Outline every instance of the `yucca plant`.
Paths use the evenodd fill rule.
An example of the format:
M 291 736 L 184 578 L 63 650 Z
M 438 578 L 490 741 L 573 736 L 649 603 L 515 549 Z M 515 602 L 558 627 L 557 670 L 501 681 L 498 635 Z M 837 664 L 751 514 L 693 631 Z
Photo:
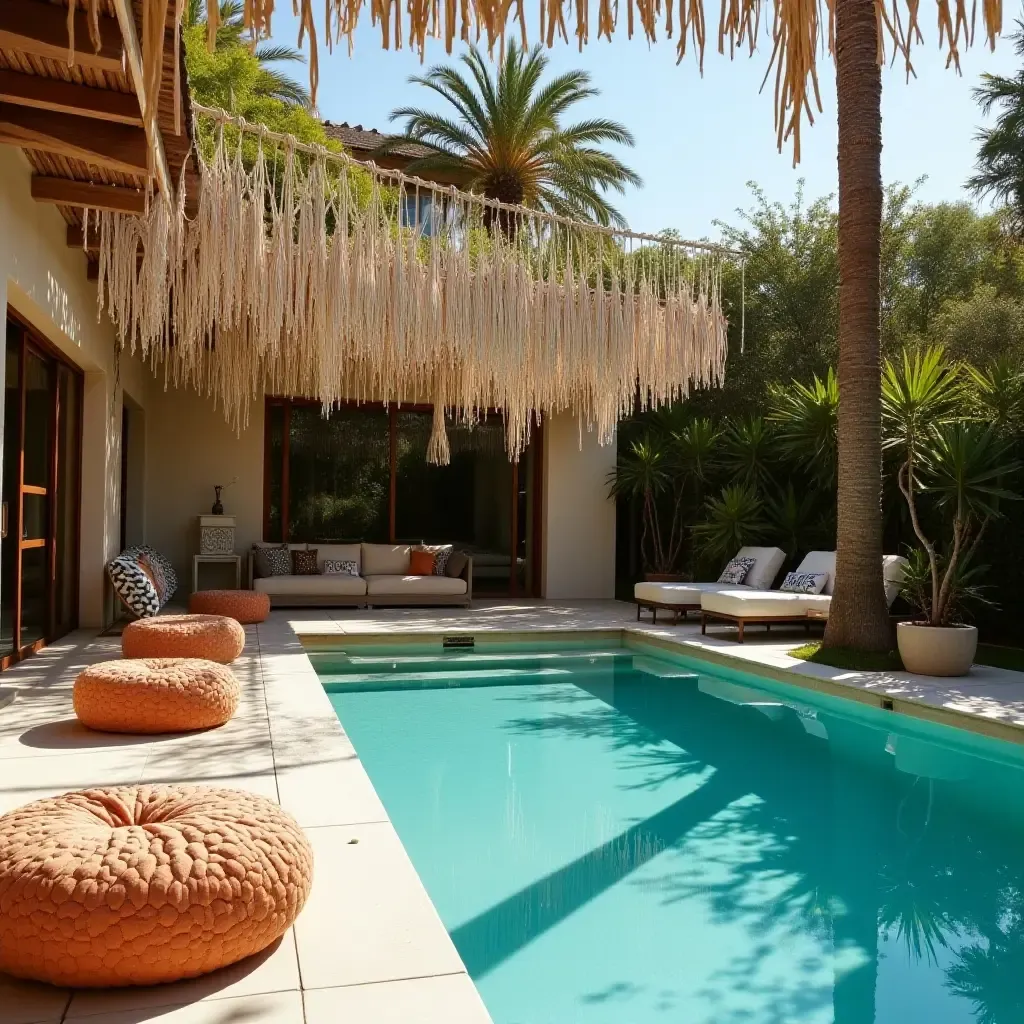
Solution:
M 732 485 L 723 488 L 719 496 L 709 498 L 705 504 L 705 520 L 695 527 L 695 534 L 701 542 L 702 552 L 710 558 L 728 558 L 743 546 L 756 543 L 764 538 L 768 531 L 768 524 L 761 499 L 753 488 L 747 485 Z
M 728 422 L 722 433 L 721 464 L 735 482 L 747 484 L 757 490 L 770 486 L 774 479 L 776 445 L 773 427 L 760 416 L 751 416 Z
M 661 573 L 670 572 L 679 552 L 674 550 L 674 521 L 667 543 L 659 520 L 658 503 L 664 494 L 671 489 L 672 477 L 668 456 L 664 446 L 659 444 L 652 435 L 648 434 L 633 441 L 619 454 L 615 470 L 608 477 L 610 497 L 638 500 L 641 504 L 641 516 L 642 522 L 640 548 L 642 562 L 650 571 Z
M 905 350 L 900 360 L 885 362 L 882 381 L 884 445 L 898 456 L 897 482 L 908 508 L 911 525 L 927 560 L 930 587 L 911 582 L 904 587 L 904 595 L 919 608 L 925 623 L 934 626 L 951 625 L 957 613 L 957 580 L 963 580 L 964 564 L 969 564 L 988 523 L 1001 514 L 998 502 L 1018 497 L 1002 483 L 1019 469 L 1007 443 L 992 425 L 960 419 L 965 391 L 961 367 L 947 358 L 942 347 L 937 346 L 913 351 Z M 949 525 L 951 536 L 943 549 L 927 534 L 919 506 L 919 496 L 932 495 L 937 510 Z
M 771 392 L 772 407 L 767 420 L 777 427 L 780 450 L 787 459 L 812 474 L 822 486 L 832 488 L 836 480 L 838 441 L 839 387 L 834 370 L 830 367 L 824 380 L 815 375 L 810 386 L 794 381 L 786 386 L 774 386 Z

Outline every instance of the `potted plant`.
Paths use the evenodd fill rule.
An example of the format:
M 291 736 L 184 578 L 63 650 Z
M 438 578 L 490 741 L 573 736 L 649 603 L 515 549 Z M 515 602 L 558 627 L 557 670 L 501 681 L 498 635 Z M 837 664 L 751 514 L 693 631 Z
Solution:
M 947 359 L 942 348 L 934 347 L 912 353 L 906 350 L 900 363 L 887 362 L 883 374 L 883 413 L 886 431 L 885 447 L 898 456 L 897 482 L 907 505 L 910 522 L 920 546 L 904 579 L 903 594 L 918 612 L 917 619 L 897 624 L 897 643 L 905 668 L 914 673 L 938 676 L 966 675 L 975 657 L 978 639 L 977 627 L 963 623 L 960 612 L 964 596 L 976 591 L 978 570 L 969 567 L 988 523 L 1000 514 L 999 502 L 1016 498 L 1003 484 L 1018 468 L 1009 446 L 992 425 L 962 418 L 964 389 L 959 367 Z M 942 546 L 933 538 L 941 527 L 949 532 Z M 930 510 L 922 509 L 920 497 L 932 498 Z

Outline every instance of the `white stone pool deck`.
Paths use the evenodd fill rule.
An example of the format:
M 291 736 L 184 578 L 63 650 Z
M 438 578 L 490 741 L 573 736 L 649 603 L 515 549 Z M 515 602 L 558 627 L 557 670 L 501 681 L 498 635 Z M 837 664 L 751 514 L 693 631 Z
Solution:
M 0 686 L 16 690 L 17 699 L 5 707 L 0 698 L 0 814 L 33 799 L 87 786 L 167 781 L 241 787 L 275 798 L 308 832 L 316 857 L 313 894 L 294 928 L 268 953 L 195 981 L 149 988 L 70 992 L 0 977 L 0 1020 L 5 1024 L 57 1024 L 65 1021 L 122 1024 L 159 1020 L 174 1024 L 364 1024 L 487 1024 L 489 1017 L 321 687 L 302 643 L 322 638 L 501 632 L 532 635 L 584 631 L 620 631 L 742 668 L 745 661 L 760 673 L 878 704 L 889 698 L 896 709 L 1024 743 L 1024 674 L 979 666 L 967 678 L 944 681 L 896 673 L 851 673 L 794 660 L 785 651 L 806 641 L 802 632 L 767 638 L 753 629 L 745 646 L 731 642 L 736 633 L 724 626 L 703 638 L 695 622 L 673 626 L 636 622 L 634 607 L 621 602 L 480 602 L 472 610 L 276 610 L 265 624 L 247 628 L 247 648 L 234 667 L 243 684 L 243 700 L 236 718 L 220 729 L 182 736 L 136 737 L 92 733 L 76 725 L 71 704 L 73 678 L 90 662 L 120 656 L 120 639 L 80 631 L 3 674 Z

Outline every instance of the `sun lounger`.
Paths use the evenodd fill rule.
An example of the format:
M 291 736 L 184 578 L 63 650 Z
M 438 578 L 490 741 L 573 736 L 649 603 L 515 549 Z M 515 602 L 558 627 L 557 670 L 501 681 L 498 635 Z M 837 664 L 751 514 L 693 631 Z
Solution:
M 821 594 L 794 593 L 775 590 L 753 591 L 742 587 L 701 594 L 702 633 L 706 633 L 707 621 L 723 621 L 737 624 L 739 642 L 744 641 L 744 627 L 748 624 L 762 624 L 770 629 L 771 625 L 786 624 L 802 624 L 809 628 L 814 621 L 827 621 L 835 579 L 835 552 L 809 552 L 796 571 L 801 574 L 828 573 L 828 578 Z M 887 600 L 890 606 L 898 595 L 906 560 L 900 556 L 889 555 L 883 557 L 883 570 Z
M 735 557 L 750 557 L 755 559 L 755 563 L 748 572 L 743 584 L 701 583 L 673 583 L 641 582 L 636 584 L 634 590 L 638 622 L 642 608 L 650 609 L 655 623 L 659 608 L 673 613 L 675 623 L 681 615 L 685 618 L 689 611 L 700 611 L 703 594 L 731 590 L 769 590 L 786 557 L 780 548 L 744 546 Z

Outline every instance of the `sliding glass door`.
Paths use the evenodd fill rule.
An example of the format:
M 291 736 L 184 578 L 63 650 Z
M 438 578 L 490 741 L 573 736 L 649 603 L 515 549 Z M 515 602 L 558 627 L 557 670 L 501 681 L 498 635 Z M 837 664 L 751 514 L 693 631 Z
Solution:
M 0 506 L 0 667 L 71 630 L 77 623 L 78 512 L 80 481 L 81 378 L 17 320 L 7 317 L 6 332 L 2 499 Z
M 428 464 L 426 454 L 432 427 L 431 408 L 342 407 L 325 417 L 319 404 L 287 399 L 268 399 L 265 444 L 265 540 L 299 542 L 358 541 L 404 543 L 452 543 L 473 555 L 475 593 L 539 595 L 539 435 L 517 463 L 510 463 L 504 448 L 504 421 L 495 413 L 472 427 L 447 423 L 451 462 L 445 467 Z

